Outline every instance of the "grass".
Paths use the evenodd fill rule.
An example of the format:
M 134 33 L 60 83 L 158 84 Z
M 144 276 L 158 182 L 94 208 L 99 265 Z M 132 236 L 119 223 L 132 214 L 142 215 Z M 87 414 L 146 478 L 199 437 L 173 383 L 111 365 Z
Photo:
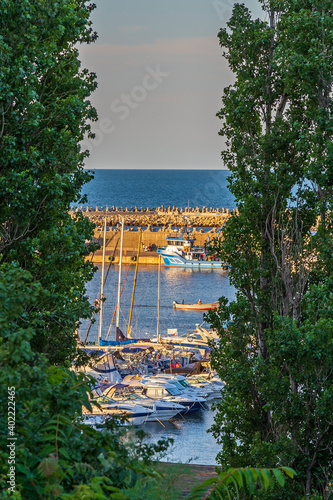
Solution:
M 135 487 L 125 493 L 133 500 L 184 500 L 193 487 L 201 483 L 206 479 L 216 474 L 214 466 L 208 466 L 188 464 L 174 464 L 161 462 L 155 466 L 156 470 L 162 473 L 163 477 L 159 480 L 149 480 L 144 483 L 139 481 Z

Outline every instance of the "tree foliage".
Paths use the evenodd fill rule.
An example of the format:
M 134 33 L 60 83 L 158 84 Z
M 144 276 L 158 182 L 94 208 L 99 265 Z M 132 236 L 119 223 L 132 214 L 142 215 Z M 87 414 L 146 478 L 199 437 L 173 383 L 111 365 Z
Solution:
M 82 423 L 82 405 L 89 407 L 90 380 L 83 375 L 77 375 L 69 367 L 78 356 L 76 348 L 77 337 L 76 332 L 81 318 L 90 317 L 93 309 L 86 298 L 85 283 L 93 276 L 94 268 L 85 258 L 95 246 L 85 241 L 91 239 L 93 226 L 80 214 L 74 217 L 69 216 L 70 203 L 82 203 L 81 188 L 91 177 L 83 168 L 87 152 L 81 151 L 80 142 L 90 131 L 89 121 L 97 118 L 88 98 L 96 86 L 95 75 L 80 66 L 78 44 L 94 42 L 96 36 L 91 27 L 90 14 L 94 6 L 83 0 L 0 0 L 0 54 L 0 356 L 0 498 L 34 499 L 129 498 L 126 492 L 137 483 L 160 478 L 146 466 L 156 451 L 165 449 L 165 442 L 152 446 L 143 445 L 141 435 L 132 446 L 124 439 L 124 431 L 111 420 L 105 432 L 98 432 Z
M 223 163 L 230 170 L 229 187 L 237 202 L 237 208 L 223 230 L 223 242 L 215 242 L 215 250 L 231 265 L 230 281 L 236 290 L 236 300 L 229 304 L 223 298 L 219 312 L 210 313 L 210 321 L 219 331 L 221 339 L 219 347 L 214 356 L 214 363 L 226 385 L 213 432 L 224 446 L 218 458 L 225 467 L 253 466 L 272 467 L 290 464 L 298 473 L 299 492 L 323 491 L 329 482 L 333 459 L 332 438 L 333 383 L 332 374 L 332 310 L 332 206 L 333 202 L 332 107 L 333 22 L 331 2 L 301 1 L 268 1 L 262 2 L 266 20 L 253 20 L 246 6 L 235 4 L 231 19 L 219 34 L 220 43 L 235 77 L 235 83 L 225 89 L 222 98 L 223 106 L 218 115 L 224 122 L 220 133 L 226 139 L 226 150 L 222 152 Z
M 68 212 L 71 203 L 79 202 L 82 185 L 90 179 L 90 175 L 83 170 L 83 163 L 87 152 L 80 151 L 80 141 L 90 129 L 88 121 L 95 119 L 96 114 L 89 101 L 89 96 L 96 86 L 95 75 L 80 67 L 77 44 L 93 42 L 97 35 L 91 29 L 90 13 L 94 6 L 83 0 L 66 0 L 46 2 L 42 0 L 27 0 L 16 2 L 1 0 L 0 37 L 1 64 L 0 127 L 0 262 L 19 262 L 21 267 L 32 274 L 34 282 L 39 282 L 44 290 L 39 303 L 29 314 L 39 319 L 35 326 L 36 334 L 31 341 L 35 351 L 46 353 L 52 363 L 62 363 L 73 356 L 76 343 L 74 332 L 80 318 L 90 316 L 91 309 L 85 296 L 85 282 L 92 277 L 92 265 L 83 261 L 93 247 L 85 246 L 85 240 L 91 239 L 92 229 L 88 221 L 81 216 L 71 218 Z
M 2 266 L 0 277 L 0 341 L 0 404 L 3 409 L 0 424 L 0 498 L 37 499 L 121 498 L 129 500 L 126 491 L 139 481 L 158 480 L 160 476 L 147 465 L 157 451 L 165 450 L 166 443 L 161 442 L 153 446 L 142 445 L 142 436 L 138 436 L 132 446 L 117 423 L 110 421 L 105 432 L 96 431 L 81 422 L 82 404 L 90 410 L 89 395 L 89 382 L 83 374 L 77 375 L 66 367 L 50 365 L 45 356 L 34 352 L 30 346 L 37 320 L 32 323 L 25 310 L 38 304 L 42 287 L 34 282 L 30 273 L 10 264 Z M 13 404 L 8 405 L 8 401 L 14 401 L 15 425 L 9 425 L 9 412 L 13 410 Z M 15 487 L 11 486 L 9 474 L 10 465 L 15 469 Z M 7 443 L 14 443 L 14 453 L 10 456 Z
M 296 472 L 287 467 L 281 467 L 270 469 L 242 468 L 229 468 L 228 470 L 219 472 L 218 476 L 210 478 L 200 485 L 192 490 L 189 500 L 234 500 L 242 498 L 253 498 L 253 495 L 259 490 L 267 491 L 274 490 L 278 484 L 283 489 L 286 483 L 286 477 L 294 478 Z M 207 486 L 209 489 L 207 493 Z

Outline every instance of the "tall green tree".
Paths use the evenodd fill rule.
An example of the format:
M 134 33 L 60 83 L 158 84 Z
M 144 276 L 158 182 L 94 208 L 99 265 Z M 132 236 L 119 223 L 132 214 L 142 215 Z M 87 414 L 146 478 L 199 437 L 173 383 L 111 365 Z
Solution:
M 77 355 L 75 331 L 81 318 L 90 316 L 92 310 L 86 297 L 85 282 L 91 278 L 94 268 L 84 260 L 94 246 L 84 242 L 92 237 L 92 225 L 81 215 L 72 218 L 69 214 L 70 203 L 82 203 L 81 188 L 90 178 L 83 168 L 86 153 L 80 150 L 80 141 L 90 130 L 89 121 L 97 117 L 88 97 L 96 87 L 95 76 L 79 66 L 78 44 L 93 42 L 96 36 L 91 27 L 90 14 L 94 6 L 83 0 L 0 0 L 0 299 L 0 498 L 47 499 L 117 498 L 130 499 L 126 492 L 141 479 L 143 488 L 149 478 L 157 475 L 145 466 L 156 451 L 165 449 L 165 443 L 143 447 L 140 440 L 130 447 L 122 429 L 114 422 L 107 424 L 107 432 L 98 432 L 81 423 L 82 404 L 89 408 L 90 380 L 68 368 Z
M 74 356 L 76 343 L 75 333 L 79 319 L 90 315 L 91 311 L 85 293 L 85 282 L 91 278 L 94 268 L 83 260 L 92 247 L 84 243 L 91 238 L 92 230 L 88 221 L 79 215 L 72 219 L 68 213 L 70 204 L 82 202 L 80 192 L 82 187 L 91 177 L 83 168 L 86 152 L 80 150 L 80 141 L 90 130 L 89 120 L 96 119 L 96 113 L 89 100 L 89 96 L 96 86 L 95 75 L 80 67 L 78 44 L 94 42 L 96 36 L 91 27 L 90 14 L 94 6 L 83 0 L 23 0 L 19 2 L 0 0 L 0 31 L 0 263 L 18 262 L 23 269 L 30 271 L 34 281 L 41 284 L 44 292 L 39 301 L 28 313 L 36 323 L 36 333 L 30 343 L 36 351 L 45 353 L 52 363 L 63 363 Z
M 297 1 L 262 1 L 265 20 L 253 19 L 246 6 L 236 4 L 227 27 L 219 32 L 220 43 L 235 77 L 235 83 L 225 89 L 222 98 L 223 106 L 218 115 L 224 122 L 220 134 L 226 138 L 226 149 L 222 153 L 224 164 L 231 171 L 229 186 L 237 201 L 237 209 L 224 229 L 222 243 L 216 242 L 216 249 L 231 266 L 230 279 L 236 290 L 236 300 L 228 305 L 224 299 L 219 312 L 210 314 L 211 324 L 219 330 L 221 339 L 219 348 L 214 355 L 214 364 L 227 384 L 213 431 L 224 447 L 219 455 L 222 465 L 234 467 L 249 465 L 267 466 L 290 465 L 298 472 L 298 486 L 305 494 L 328 485 L 333 456 L 332 441 L 333 380 L 331 368 L 333 360 L 331 351 L 333 298 L 330 289 L 332 281 L 332 204 L 333 200 L 332 111 L 333 18 L 331 2 Z
M 156 445 L 142 445 L 142 437 L 133 435 L 133 447 L 125 430 L 115 422 L 110 421 L 105 432 L 97 431 L 83 424 L 80 417 L 82 405 L 90 409 L 89 398 L 90 385 L 83 374 L 77 375 L 66 367 L 51 365 L 45 355 L 33 351 L 31 344 L 39 318 L 32 319 L 26 312 L 36 306 L 43 294 L 42 286 L 34 281 L 30 273 L 11 263 L 2 265 L 0 270 L 0 406 L 2 410 L 0 417 L 0 498 L 34 499 L 102 499 L 116 498 L 127 500 L 132 499 L 129 489 L 136 484 L 143 489 L 148 481 L 161 480 L 161 475 L 152 470 L 150 462 L 156 451 L 165 451 L 167 442 L 161 441 Z

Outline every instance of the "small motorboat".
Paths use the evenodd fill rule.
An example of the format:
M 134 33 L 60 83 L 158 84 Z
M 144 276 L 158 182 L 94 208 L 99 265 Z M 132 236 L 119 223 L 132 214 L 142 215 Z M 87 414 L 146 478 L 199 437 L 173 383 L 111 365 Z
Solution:
M 179 303 L 177 301 L 173 301 L 173 307 L 176 309 L 189 310 L 206 311 L 210 310 L 215 309 L 218 307 L 218 303 L 208 303 L 204 304 L 199 301 L 199 302 L 195 304 Z
M 82 413 L 86 419 L 86 423 L 93 419 L 93 417 L 99 417 L 98 424 L 101 425 L 102 419 L 110 418 L 112 417 L 121 419 L 125 418 L 124 424 L 137 426 L 145 423 L 149 416 L 156 413 L 155 409 L 151 409 L 134 403 L 126 402 L 124 403 L 115 401 L 105 396 L 101 396 L 90 400 L 92 406 L 92 410 L 91 412 L 84 407 L 82 409 Z M 86 417 L 86 415 L 90 417 L 90 419 Z
M 140 395 L 136 393 L 134 388 L 126 384 L 117 384 L 104 390 L 106 395 L 119 402 L 125 403 L 138 404 L 144 407 L 147 407 L 154 411 L 146 419 L 147 422 L 156 421 L 168 421 L 179 413 L 183 413 L 187 410 L 184 406 L 171 401 L 161 401 L 140 397 Z
M 172 401 L 185 407 L 185 411 L 181 411 L 180 413 L 186 413 L 196 411 L 204 408 L 205 398 L 188 394 L 184 394 L 177 388 L 175 384 L 171 384 L 164 380 L 149 378 L 146 378 L 140 381 L 132 380 L 134 381 L 129 381 L 129 384 L 138 387 L 141 392 L 141 395 L 149 399 L 168 401 Z

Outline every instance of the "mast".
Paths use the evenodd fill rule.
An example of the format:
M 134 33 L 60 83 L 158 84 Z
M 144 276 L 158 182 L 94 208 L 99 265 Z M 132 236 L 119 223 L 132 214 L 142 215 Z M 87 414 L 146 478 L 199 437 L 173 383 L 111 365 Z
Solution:
M 119 324 L 120 306 L 121 286 L 121 282 L 122 262 L 123 244 L 124 224 L 124 218 L 122 218 L 121 227 L 121 235 L 120 252 L 119 265 L 118 286 L 117 306 L 116 317 L 116 328 L 119 328 Z
M 103 307 L 103 303 L 104 295 L 103 297 L 104 285 L 104 276 L 105 258 L 106 236 L 106 218 L 105 216 L 104 222 L 104 226 L 103 247 L 102 268 L 101 278 L 101 282 L 100 303 L 99 323 L 98 336 L 98 345 L 100 345 L 100 341 L 102 337 L 102 321 Z
M 131 334 L 130 332 L 131 326 L 132 312 L 134 301 L 135 290 L 136 286 L 137 274 L 138 270 L 139 258 L 141 243 L 142 233 L 140 228 L 139 230 L 139 241 L 137 253 L 136 264 L 134 280 L 133 287 L 131 303 L 129 320 L 128 324 L 127 337 L 131 339 Z
M 157 311 L 157 342 L 160 343 L 160 284 L 161 264 L 161 254 L 159 254 L 158 276 L 158 292 Z

